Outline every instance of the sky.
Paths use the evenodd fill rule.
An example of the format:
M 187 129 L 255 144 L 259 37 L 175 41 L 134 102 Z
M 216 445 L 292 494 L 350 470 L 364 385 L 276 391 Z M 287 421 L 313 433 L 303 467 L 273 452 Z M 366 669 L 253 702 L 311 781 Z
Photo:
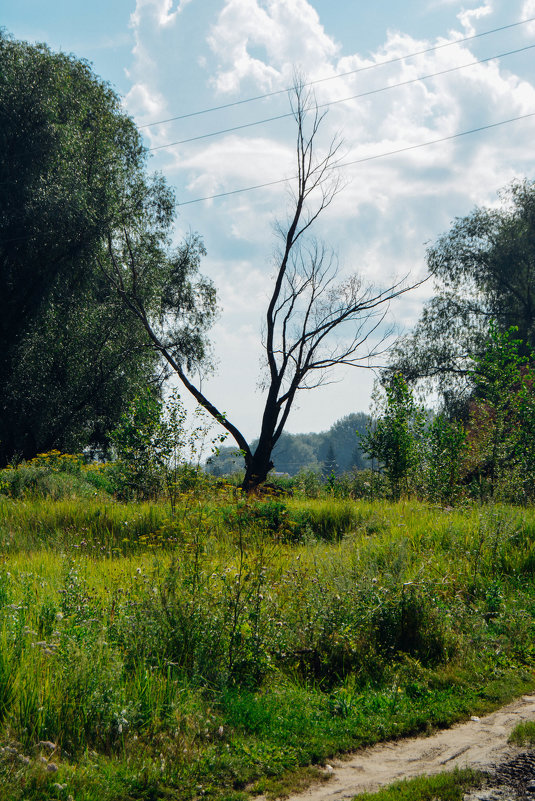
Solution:
M 176 241 L 192 231 L 201 233 L 208 253 L 201 269 L 217 286 L 221 314 L 212 331 L 216 372 L 202 379 L 202 389 L 249 438 L 258 433 L 262 409 L 262 323 L 273 277 L 277 221 L 285 221 L 291 208 L 290 182 L 295 172 L 295 124 L 291 117 L 252 125 L 264 119 L 289 113 L 289 93 L 296 71 L 313 87 L 317 103 L 327 111 L 316 145 L 319 157 L 336 135 L 343 141 L 342 190 L 319 219 L 313 234 L 335 252 L 341 277 L 359 273 L 364 283 L 387 287 L 404 276 L 415 283 L 426 275 L 426 248 L 476 206 L 498 206 L 498 191 L 515 179 L 535 179 L 534 117 L 504 122 L 535 113 L 535 18 L 535 0 L 420 0 L 364 2 L 335 0 L 123 0 L 83 2 L 76 0 L 2 0 L 0 24 L 17 39 L 39 42 L 90 61 L 96 74 L 110 83 L 122 98 L 125 109 L 139 125 L 150 153 L 149 169 L 162 172 L 177 195 Z M 370 369 L 343 367 L 325 386 L 301 393 L 286 425 L 289 432 L 320 431 L 348 413 L 368 410 L 375 375 Z M 429 281 L 391 304 L 388 319 L 400 334 L 411 329 L 434 288 Z M 244 192 L 238 190 L 276 181 L 272 186 Z

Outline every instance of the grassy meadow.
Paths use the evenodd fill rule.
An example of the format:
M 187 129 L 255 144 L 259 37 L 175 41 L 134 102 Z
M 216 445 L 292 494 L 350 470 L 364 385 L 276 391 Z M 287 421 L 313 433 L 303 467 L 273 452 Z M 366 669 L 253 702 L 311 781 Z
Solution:
M 502 506 L 443 508 L 414 502 L 358 501 L 296 495 L 248 501 L 222 482 L 182 492 L 173 503 L 118 503 L 105 490 L 105 476 L 47 471 L 38 478 L 4 475 L 4 495 L 0 494 L 0 783 L 5 801 L 171 799 L 242 799 L 261 793 L 274 797 L 327 777 L 319 767 L 337 754 L 382 740 L 427 731 L 493 708 L 535 687 L 535 510 Z M 462 775 L 466 786 L 476 779 Z

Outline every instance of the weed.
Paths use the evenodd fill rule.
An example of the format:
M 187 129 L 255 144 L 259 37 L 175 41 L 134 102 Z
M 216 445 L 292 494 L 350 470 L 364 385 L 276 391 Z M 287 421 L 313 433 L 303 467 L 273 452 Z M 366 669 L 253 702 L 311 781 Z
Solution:
M 468 790 L 481 786 L 483 779 L 483 775 L 466 767 L 466 769 L 457 769 L 452 772 L 439 774 L 435 776 L 426 776 L 396 782 L 390 786 L 374 793 L 362 793 L 355 796 L 353 801 L 461 801 Z
M 521 746 L 525 746 L 527 745 L 531 746 L 535 745 L 535 721 L 526 721 L 516 725 L 508 738 L 508 742 Z
M 529 566 L 535 537 L 535 512 L 503 508 L 446 510 L 415 504 L 281 497 L 246 502 L 223 488 L 221 498 L 180 497 L 173 512 L 164 504 L 122 504 L 92 500 L 0 499 L 0 541 L 6 544 L 0 576 L 0 739 L 30 761 L 0 755 L 0 780 L 6 801 L 20 801 L 20 787 L 30 801 L 47 797 L 48 780 L 35 756 L 40 741 L 57 745 L 58 783 L 69 784 L 63 795 L 107 801 L 118 798 L 201 797 L 236 799 L 250 786 L 266 792 L 298 785 L 311 775 L 307 765 L 324 762 L 337 753 L 479 714 L 533 687 L 535 594 Z

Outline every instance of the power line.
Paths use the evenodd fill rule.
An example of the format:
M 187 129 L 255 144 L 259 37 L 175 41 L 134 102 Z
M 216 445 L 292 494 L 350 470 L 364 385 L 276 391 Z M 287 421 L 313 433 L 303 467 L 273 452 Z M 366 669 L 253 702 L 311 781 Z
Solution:
M 436 144 L 452 140 L 486 130 L 495 128 L 518 121 L 530 118 L 535 116 L 535 112 L 526 114 L 504 120 L 496 123 L 492 123 L 465 131 L 417 144 L 398 148 L 394 150 L 341 163 L 333 166 L 339 169 L 350 166 L 384 158 Z M 285 178 L 247 187 L 216 194 L 179 203 L 178 206 L 183 206 L 224 197 L 268 187 L 288 182 L 290 180 L 294 180 L 294 178 Z
M 524 47 L 491 56 L 462 65 L 445 69 L 440 71 L 371 90 L 347 97 L 327 102 L 317 105 L 318 109 L 326 108 L 341 103 L 377 94 L 397 88 L 444 75 L 501 58 L 527 51 L 535 48 L 535 43 Z M 260 125 L 294 116 L 293 111 L 282 114 L 227 128 L 149 148 L 146 150 L 153 152 L 175 146 L 189 143 Z
M 430 146 L 463 137 L 468 135 L 495 128 L 518 121 L 535 117 L 535 112 L 507 119 L 436 139 L 414 145 L 410 145 L 374 155 L 341 163 L 333 166 L 340 169 L 345 167 L 380 159 Z M 178 206 L 184 206 L 234 195 L 285 183 L 296 178 L 283 178 L 264 183 L 215 194 L 178 203 Z M 14 241 L 35 239 L 37 235 L 19 237 L 0 241 L 0 245 Z
M 448 141 L 522 120 L 535 117 L 535 112 L 526 114 L 518 116 L 494 123 L 489 124 L 418 144 L 411 145 L 374 155 L 368 156 L 334 165 L 338 169 L 380 159 L 430 146 Z M 206 201 L 217 199 L 285 183 L 296 178 L 285 178 L 215 194 L 177 203 L 180 207 Z M 1 241 L 0 245 L 13 241 L 34 239 L 36 235 L 26 237 L 18 237 Z
M 352 70 L 305 83 L 304 87 L 312 86 L 321 83 L 374 69 L 383 66 L 399 62 L 405 59 L 422 55 L 459 44 L 530 23 L 535 21 L 535 16 L 477 34 L 458 39 L 408 54 L 379 62 Z M 139 130 L 170 122 L 189 118 L 229 108 L 288 93 L 292 87 L 283 89 L 212 107 L 137 126 Z

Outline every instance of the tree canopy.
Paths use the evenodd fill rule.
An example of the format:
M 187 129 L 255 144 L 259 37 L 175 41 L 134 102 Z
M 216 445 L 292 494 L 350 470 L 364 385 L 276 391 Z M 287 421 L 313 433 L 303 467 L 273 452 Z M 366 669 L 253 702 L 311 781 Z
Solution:
M 173 252 L 169 246 L 175 206 L 174 195 L 161 177 L 147 174 L 147 154 L 135 124 L 122 110 L 119 96 L 80 59 L 15 40 L 0 31 L 0 313 L 0 465 L 17 456 L 29 457 L 53 447 L 67 449 L 87 444 L 101 445 L 135 391 L 151 382 L 157 387 L 162 377 L 159 353 L 150 344 L 144 325 L 125 314 L 123 302 L 106 276 L 108 245 L 113 242 L 143 253 L 143 275 L 138 288 L 149 312 L 170 324 L 179 315 L 181 322 L 174 349 L 192 364 L 205 356 L 204 330 L 212 315 L 200 320 L 201 310 L 214 312 L 215 296 L 208 282 L 202 281 L 203 304 L 196 305 L 199 259 L 203 252 L 202 243 L 196 236 Z M 176 314 L 167 315 L 172 302 Z
M 422 315 L 413 332 L 401 339 L 393 353 L 391 368 L 392 372 L 401 371 L 409 381 L 423 380 L 436 387 L 447 399 L 471 390 L 473 384 L 471 371 L 478 357 L 483 355 L 490 341 L 490 324 L 493 319 L 499 330 L 505 332 L 512 326 L 516 327 L 525 352 L 535 345 L 535 181 L 514 182 L 500 193 L 501 204 L 500 208 L 477 208 L 467 216 L 455 220 L 449 232 L 440 237 L 427 253 L 429 270 L 435 279 L 435 294 L 425 306 Z

